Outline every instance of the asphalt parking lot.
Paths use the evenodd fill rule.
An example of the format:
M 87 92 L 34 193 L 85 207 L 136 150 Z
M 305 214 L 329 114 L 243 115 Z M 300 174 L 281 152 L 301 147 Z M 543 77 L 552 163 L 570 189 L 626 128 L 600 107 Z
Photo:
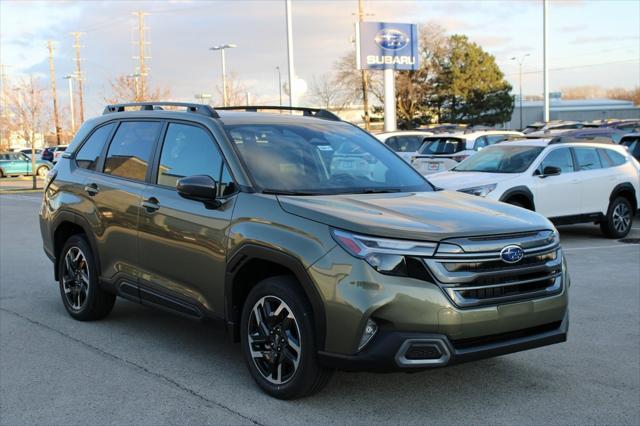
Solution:
M 311 398 L 289 402 L 274 400 L 259 391 L 246 371 L 239 345 L 226 343 L 223 328 L 197 323 L 121 300 L 107 319 L 90 323 L 75 322 L 65 313 L 52 272 L 52 265 L 42 251 L 37 219 L 40 194 L 4 194 L 0 196 L 0 423 L 4 425 L 29 424 L 366 424 L 388 423 L 399 424 L 640 424 L 640 246 L 604 239 L 596 226 L 584 225 L 559 228 L 572 276 L 570 337 L 567 343 L 488 360 L 414 374 L 337 373 L 323 392 Z M 629 238 L 640 238 L 639 219 Z

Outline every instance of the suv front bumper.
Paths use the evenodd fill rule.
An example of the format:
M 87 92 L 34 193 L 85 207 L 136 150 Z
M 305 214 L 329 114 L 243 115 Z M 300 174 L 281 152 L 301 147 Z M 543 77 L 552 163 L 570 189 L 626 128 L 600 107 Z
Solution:
M 446 335 L 423 333 L 380 330 L 364 350 L 354 355 L 345 355 L 321 351 L 318 355 L 320 363 L 327 367 L 350 371 L 374 371 L 378 372 L 411 371 L 444 366 L 503 355 L 567 341 L 569 318 L 568 311 L 562 321 L 512 332 L 455 341 L 450 340 Z

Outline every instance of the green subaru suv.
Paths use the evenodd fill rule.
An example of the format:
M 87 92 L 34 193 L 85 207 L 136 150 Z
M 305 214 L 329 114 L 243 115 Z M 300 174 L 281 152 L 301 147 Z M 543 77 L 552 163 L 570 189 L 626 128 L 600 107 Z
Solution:
M 265 393 L 286 400 L 311 394 L 325 386 L 334 370 L 415 371 L 510 353 L 565 341 L 567 336 L 569 279 L 557 232 L 549 221 L 535 212 L 461 193 L 438 190 L 392 151 L 369 134 L 322 109 L 270 107 L 214 108 L 199 104 L 141 103 L 108 106 L 102 116 L 86 121 L 48 178 L 39 219 L 45 252 L 53 262 L 63 304 L 72 318 L 83 321 L 103 318 L 112 310 L 116 296 L 198 320 L 221 319 L 232 340 L 240 343 L 249 372 Z

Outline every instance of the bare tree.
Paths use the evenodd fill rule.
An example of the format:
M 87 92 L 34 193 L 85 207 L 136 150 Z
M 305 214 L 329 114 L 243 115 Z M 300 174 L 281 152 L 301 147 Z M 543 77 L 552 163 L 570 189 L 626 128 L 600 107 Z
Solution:
M 338 80 L 328 73 L 326 73 L 319 76 L 314 76 L 311 83 L 310 92 L 311 98 L 324 108 L 330 110 L 341 111 L 352 101 L 354 92 L 351 90 L 345 90 L 345 86 Z
M 168 100 L 171 96 L 170 89 L 151 86 L 147 80 L 145 87 L 144 100 L 140 96 L 139 77 L 130 75 L 120 75 L 109 81 L 110 89 L 110 94 L 104 97 L 105 102 L 112 104 L 117 103 L 148 101 L 153 101 Z
M 12 91 L 10 98 L 10 104 L 17 126 L 23 138 L 32 149 L 32 163 L 33 189 L 36 189 L 36 165 L 35 146 L 37 134 L 43 134 L 44 130 L 47 114 L 44 98 L 45 89 L 34 75 L 21 79 Z
M 246 104 L 246 96 L 248 89 L 246 85 L 239 80 L 237 74 L 235 72 L 229 73 L 226 78 L 227 88 L 227 104 L 230 106 L 240 106 Z M 223 101 L 222 103 L 223 95 L 222 85 L 216 86 L 216 90 L 220 97 L 220 105 L 224 105 Z

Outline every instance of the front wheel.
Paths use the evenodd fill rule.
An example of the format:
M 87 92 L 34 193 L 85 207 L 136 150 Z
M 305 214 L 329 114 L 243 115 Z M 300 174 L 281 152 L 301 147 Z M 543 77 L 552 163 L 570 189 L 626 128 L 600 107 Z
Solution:
M 281 276 L 266 279 L 256 285 L 249 294 L 243 308 L 241 323 L 241 338 L 244 357 L 250 372 L 257 384 L 268 394 L 279 399 L 293 399 L 310 395 L 322 389 L 329 381 L 332 371 L 321 367 L 317 361 L 312 309 L 298 282 L 291 277 Z
M 616 197 L 610 205 L 606 217 L 600 225 L 601 230 L 606 237 L 616 239 L 625 237 L 631 230 L 634 212 L 630 203 L 625 197 Z

